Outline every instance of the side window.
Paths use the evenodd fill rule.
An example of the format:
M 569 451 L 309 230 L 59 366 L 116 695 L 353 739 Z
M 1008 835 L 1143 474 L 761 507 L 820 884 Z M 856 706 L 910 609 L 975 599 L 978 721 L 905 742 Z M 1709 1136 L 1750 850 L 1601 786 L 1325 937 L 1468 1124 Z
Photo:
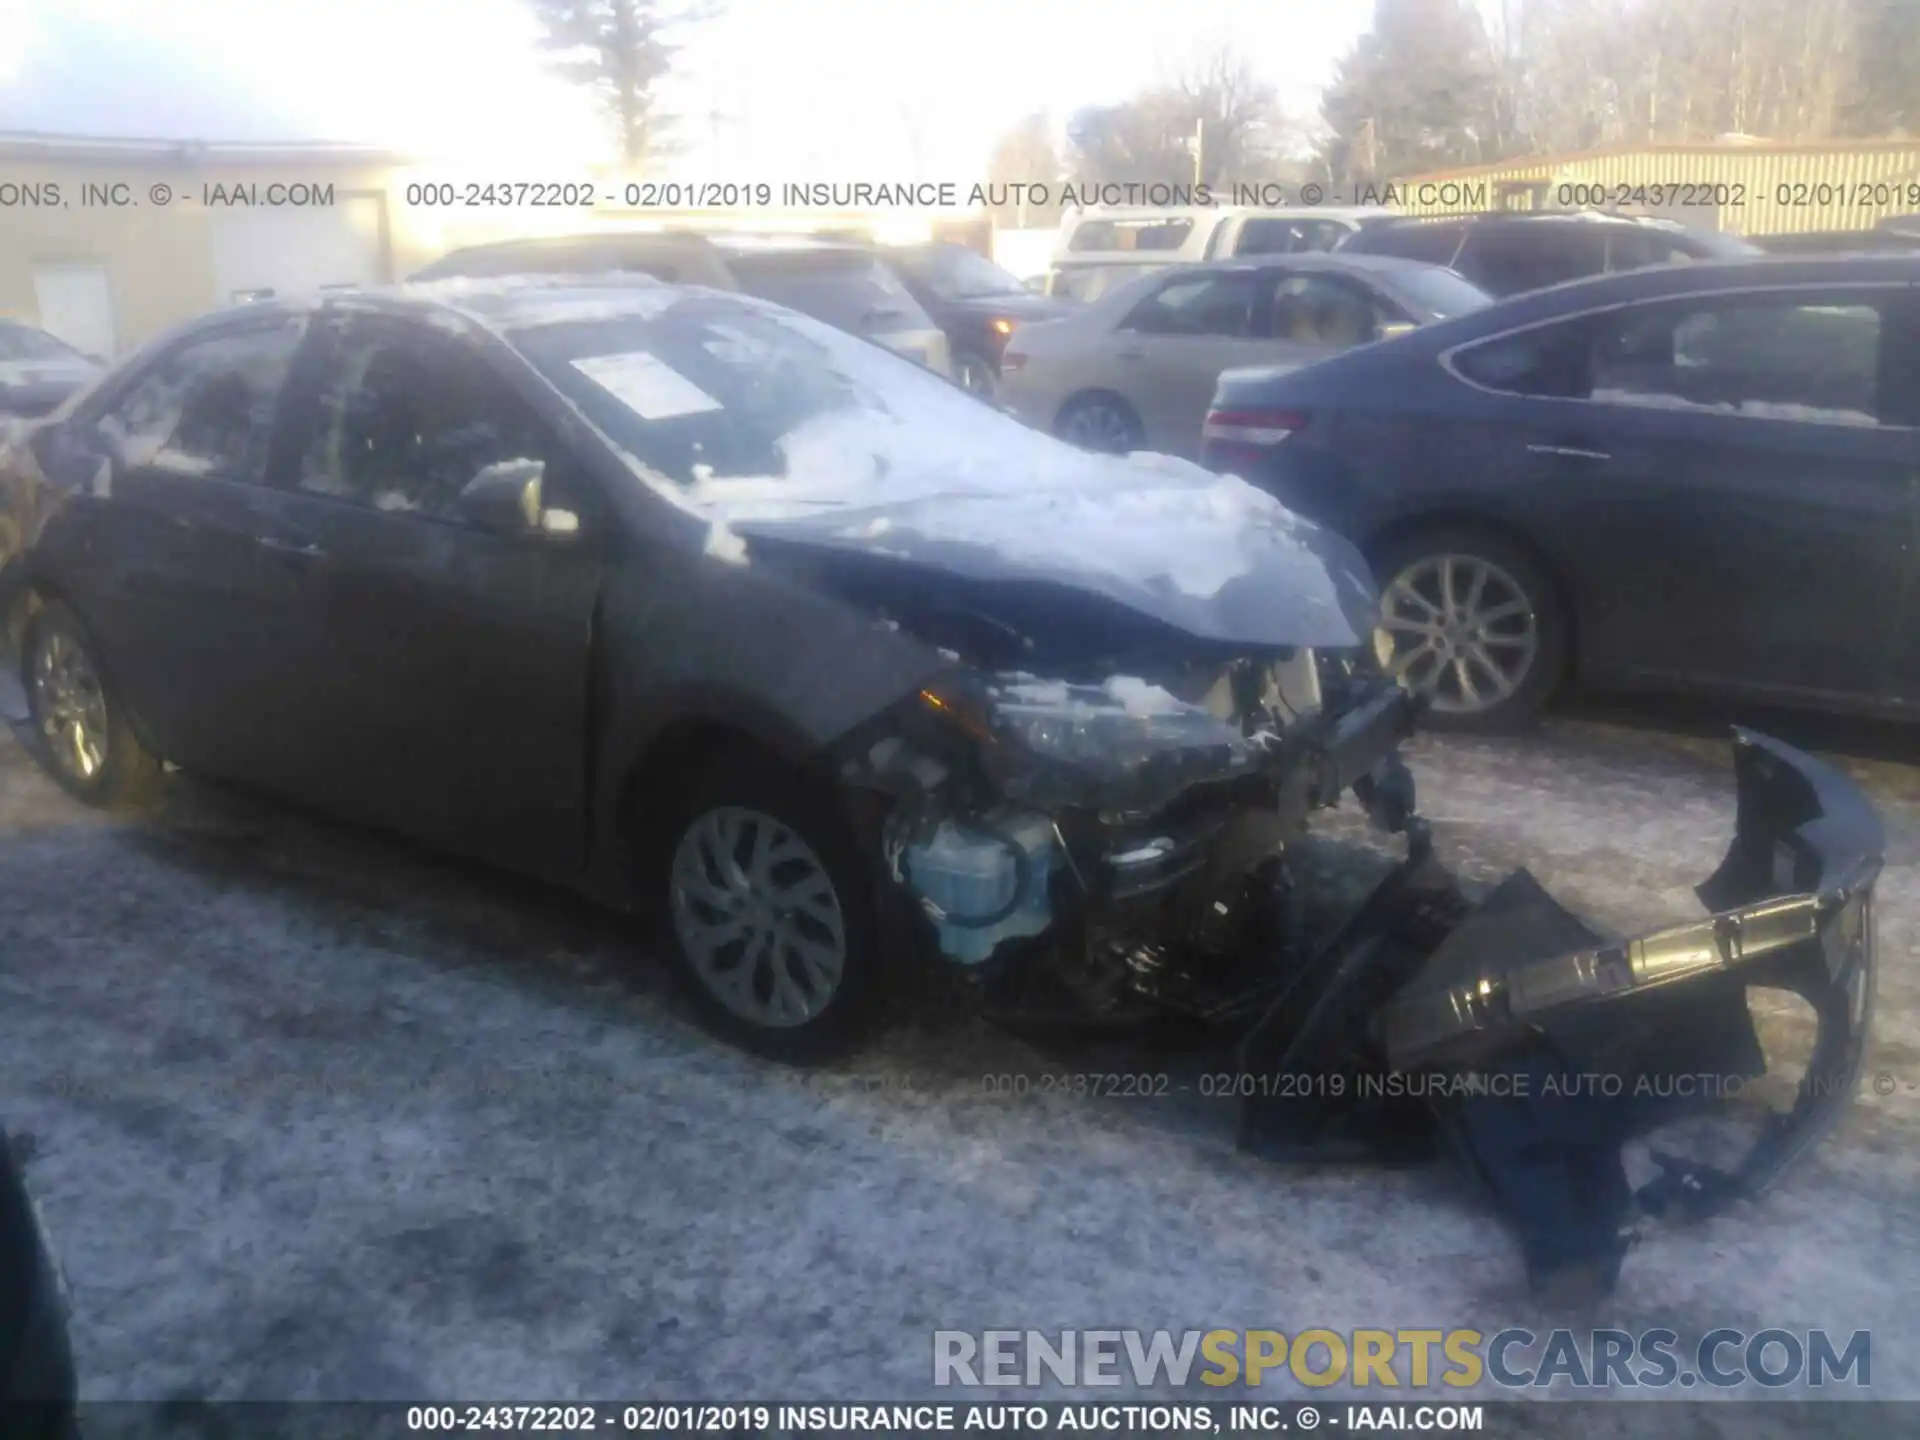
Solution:
M 1485 388 L 1517 395 L 1545 398 L 1574 399 L 1587 398 L 1590 388 L 1591 338 L 1585 321 L 1569 321 L 1496 337 L 1462 349 L 1450 361 L 1459 375 Z
M 1706 409 L 1763 417 L 1835 424 L 1874 425 L 1880 420 L 1881 311 L 1874 305 L 1845 299 L 1822 304 L 1785 296 L 1733 296 L 1715 299 L 1640 306 L 1608 319 L 1598 332 L 1592 358 L 1593 399 L 1618 403 Z
M 1462 228 L 1459 224 L 1415 222 L 1402 225 L 1383 225 L 1362 230 L 1348 245 L 1357 252 L 1380 254 L 1444 265 L 1452 265 L 1461 243 Z
M 1455 268 L 1493 295 L 1509 296 L 1605 272 L 1606 265 L 1606 237 L 1602 226 L 1581 222 L 1547 224 L 1496 224 L 1470 231 Z
M 123 465 L 258 482 L 264 470 L 278 396 L 304 332 L 304 321 L 292 319 L 191 341 L 162 355 L 99 415 L 95 426 L 107 449 Z
M 1351 347 L 1378 338 L 1381 319 L 1380 306 L 1370 294 L 1341 278 L 1318 274 L 1300 274 L 1283 277 L 1274 290 L 1271 331 L 1273 339 L 1314 346 Z
M 1349 231 L 1338 222 L 1323 220 L 1262 218 L 1243 223 L 1235 250 L 1237 255 L 1318 252 L 1331 250 Z
M 1675 260 L 1685 261 L 1691 258 L 1666 236 L 1655 232 L 1630 229 L 1622 227 L 1608 237 L 1608 269 L 1612 273 L 1668 263 Z
M 298 485 L 303 491 L 357 502 L 382 511 L 452 519 L 461 490 L 486 465 L 509 460 L 551 458 L 544 427 L 519 397 L 474 359 L 399 326 L 351 326 L 331 351 L 321 380 L 314 428 L 298 465 Z
M 1218 336 L 1245 337 L 1254 334 L 1254 317 L 1261 277 L 1253 271 L 1233 271 L 1178 277 L 1162 285 L 1151 295 L 1141 301 L 1123 323 L 1122 328 L 1144 334 L 1178 336 Z

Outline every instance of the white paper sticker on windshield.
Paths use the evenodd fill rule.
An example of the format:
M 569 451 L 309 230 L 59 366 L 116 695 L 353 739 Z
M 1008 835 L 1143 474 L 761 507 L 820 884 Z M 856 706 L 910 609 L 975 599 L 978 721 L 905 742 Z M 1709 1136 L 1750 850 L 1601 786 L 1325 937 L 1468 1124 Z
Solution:
M 646 420 L 662 420 L 723 409 L 722 404 L 656 356 L 646 351 L 583 358 L 572 362 L 574 367 Z

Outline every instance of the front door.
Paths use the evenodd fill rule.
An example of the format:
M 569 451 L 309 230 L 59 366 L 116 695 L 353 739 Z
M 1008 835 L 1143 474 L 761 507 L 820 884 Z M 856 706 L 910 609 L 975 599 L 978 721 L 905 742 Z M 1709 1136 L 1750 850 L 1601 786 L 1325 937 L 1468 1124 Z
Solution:
M 1113 386 L 1141 418 L 1147 449 L 1190 458 L 1198 454 L 1201 429 L 1221 371 L 1238 366 L 1274 362 L 1274 347 L 1266 335 L 1270 279 L 1252 267 L 1171 273 L 1122 320 L 1110 340 L 1107 367 Z
M 584 861 L 590 661 L 605 539 L 587 484 L 514 385 L 461 345 L 401 320 L 364 316 L 337 325 L 324 336 L 309 404 L 280 463 L 280 546 L 303 571 L 302 638 L 286 652 L 287 677 L 311 707 L 313 743 L 290 769 L 286 784 L 335 809 L 519 868 L 560 877 L 577 872 Z M 518 458 L 545 462 L 545 504 L 574 511 L 581 526 L 572 536 L 504 535 L 480 530 L 463 519 L 455 500 L 468 481 L 486 465 Z

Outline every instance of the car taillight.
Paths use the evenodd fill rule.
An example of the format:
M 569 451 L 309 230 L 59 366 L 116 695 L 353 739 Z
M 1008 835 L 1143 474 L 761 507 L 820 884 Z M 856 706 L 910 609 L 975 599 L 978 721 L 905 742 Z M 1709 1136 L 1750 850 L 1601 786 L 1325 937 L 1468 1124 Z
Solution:
M 1250 447 L 1268 447 L 1277 445 L 1306 425 L 1307 417 L 1299 412 L 1268 410 L 1215 410 L 1207 413 L 1202 432 L 1203 443 Z
M 1003 352 L 1000 363 L 1002 371 L 1017 370 L 1023 367 L 1028 358 L 1026 353 L 1010 348 Z

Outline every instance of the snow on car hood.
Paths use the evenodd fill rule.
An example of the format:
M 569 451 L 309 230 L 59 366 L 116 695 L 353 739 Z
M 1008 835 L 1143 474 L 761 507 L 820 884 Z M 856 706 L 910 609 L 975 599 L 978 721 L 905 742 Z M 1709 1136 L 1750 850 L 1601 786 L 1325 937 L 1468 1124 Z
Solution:
M 700 478 L 683 492 L 690 505 L 727 533 L 881 555 L 982 580 L 1045 581 L 1090 591 L 1208 640 L 1255 645 L 1356 646 L 1372 627 L 1377 603 L 1362 558 L 1349 542 L 1298 517 L 1257 488 L 1171 457 L 1142 453 L 1123 458 L 1082 453 L 955 392 L 960 407 L 941 406 L 937 425 L 910 406 L 823 414 L 784 437 L 784 476 Z

